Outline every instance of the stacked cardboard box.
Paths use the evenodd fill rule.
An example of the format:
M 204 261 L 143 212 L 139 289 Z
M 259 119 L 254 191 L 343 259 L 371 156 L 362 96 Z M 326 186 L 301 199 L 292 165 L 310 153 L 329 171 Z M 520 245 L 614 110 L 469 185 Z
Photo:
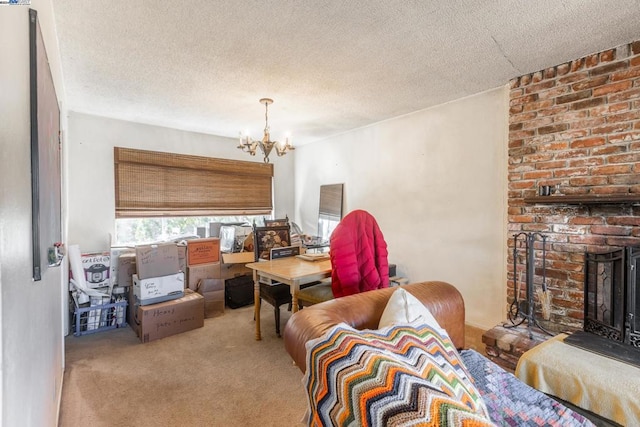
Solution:
M 127 288 L 132 285 L 132 281 L 131 276 L 136 273 L 135 258 L 135 248 L 131 247 L 111 247 L 110 252 L 110 278 L 112 286 L 124 287 Z
M 187 250 L 186 245 L 171 243 L 160 243 L 149 245 L 139 245 L 134 248 L 122 247 L 112 247 L 110 251 L 81 254 L 82 272 L 87 286 L 107 296 L 78 299 L 75 294 L 79 292 L 74 286 L 70 285 L 73 304 L 72 311 L 82 317 L 73 321 L 83 328 L 74 332 L 78 335 L 128 324 L 134 329 L 142 341 L 146 342 L 188 330 L 203 326 L 204 312 L 204 296 L 186 290 Z M 202 254 L 202 248 L 194 253 L 193 259 Z M 210 292 L 214 289 L 209 285 L 205 288 Z
M 186 259 L 186 244 L 177 244 L 178 256 L 179 270 L 185 272 L 186 272 L 186 266 L 187 268 Z
M 132 277 L 136 272 L 136 265 L 135 248 L 131 247 L 112 247 L 110 251 L 111 257 L 110 277 L 112 289 L 112 302 L 116 302 L 125 301 L 129 304 L 129 295 L 132 284 Z M 124 310 L 123 314 L 117 313 L 125 318 L 125 324 L 130 322 L 129 315 L 129 310 Z
M 162 244 L 142 245 L 136 246 L 136 273 L 133 277 L 133 292 L 139 305 L 147 305 L 184 297 L 184 273 L 180 271 L 177 245 L 173 243 L 160 243 Z
M 209 238 L 207 239 L 195 239 L 187 240 L 186 250 L 187 254 L 187 265 L 191 266 L 215 263 L 219 262 L 220 258 L 220 238 Z
M 220 251 L 220 241 L 217 237 L 207 239 L 198 239 L 188 240 L 186 249 L 187 255 L 186 259 L 187 265 L 187 288 L 203 295 L 205 308 L 205 317 L 209 318 L 218 316 L 224 314 L 224 280 L 221 274 Z
M 131 309 L 130 316 L 132 320 L 130 323 L 140 340 L 144 343 L 199 328 L 204 326 L 204 298 L 199 294 L 187 289 L 181 298 L 145 306 L 131 304 Z
M 224 314 L 225 302 L 225 294 L 224 281 L 220 279 L 205 278 L 198 281 L 198 285 L 197 292 L 203 296 L 204 300 L 204 306 L 205 316 L 208 318 L 219 316 Z
M 136 272 L 136 262 L 135 249 L 131 248 L 125 251 L 121 250 L 116 252 L 112 247 L 112 274 L 114 286 L 126 287 L 127 291 L 131 285 L 132 287 L 132 277 Z
M 130 308 L 129 312 L 130 324 L 142 342 L 147 342 L 193 329 L 204 326 L 204 300 L 202 296 L 185 291 L 185 278 L 184 271 L 181 267 L 181 263 L 185 263 L 186 247 L 170 243 L 160 243 L 149 245 L 140 245 L 135 247 L 135 256 L 136 274 L 132 274 L 132 284 L 130 294 Z
M 252 270 L 244 266 L 248 263 L 251 263 L 255 261 L 255 256 L 254 252 L 241 252 L 237 253 L 223 253 L 222 256 L 221 275 L 224 280 L 240 276 L 252 274 Z

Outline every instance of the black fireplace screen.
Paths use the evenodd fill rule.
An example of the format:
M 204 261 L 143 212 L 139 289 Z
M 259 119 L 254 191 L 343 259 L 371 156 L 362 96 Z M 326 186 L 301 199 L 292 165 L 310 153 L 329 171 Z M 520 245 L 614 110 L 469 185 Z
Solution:
M 605 253 L 587 253 L 585 257 L 585 272 L 584 331 L 592 333 L 622 343 L 640 347 L 640 334 L 638 320 L 638 310 L 640 306 L 640 292 L 636 292 L 637 285 L 640 284 L 640 276 L 638 270 L 638 259 L 640 259 L 640 247 L 628 247 Z
M 629 308 L 628 321 L 629 328 L 626 338 L 626 342 L 635 347 L 640 347 L 640 293 L 638 288 L 640 285 L 640 247 L 629 247 L 627 251 L 629 270 L 627 284 L 628 282 L 628 290 L 627 295 Z

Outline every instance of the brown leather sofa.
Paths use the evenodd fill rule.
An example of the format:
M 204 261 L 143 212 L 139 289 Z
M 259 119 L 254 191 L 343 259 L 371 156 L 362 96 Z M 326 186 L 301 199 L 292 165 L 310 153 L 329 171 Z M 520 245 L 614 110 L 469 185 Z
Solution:
M 306 371 L 306 354 L 305 343 L 324 334 L 328 330 L 339 323 L 343 322 L 357 329 L 378 329 L 378 324 L 390 296 L 396 287 L 365 292 L 335 299 L 307 307 L 293 314 L 287 322 L 284 332 L 284 343 L 286 349 L 302 372 Z M 421 301 L 431 312 L 438 322 L 449 334 L 455 346 L 459 349 L 464 347 L 464 331 L 465 317 L 464 302 L 461 294 L 455 287 L 445 282 L 437 281 L 429 281 L 401 286 Z

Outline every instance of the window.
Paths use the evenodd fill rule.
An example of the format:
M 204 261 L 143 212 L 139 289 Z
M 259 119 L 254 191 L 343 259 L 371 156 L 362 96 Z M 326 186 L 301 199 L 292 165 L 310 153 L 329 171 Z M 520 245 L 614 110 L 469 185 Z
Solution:
M 261 224 L 263 220 L 263 216 L 229 216 L 207 217 L 163 217 L 141 218 L 122 218 L 116 219 L 115 242 L 116 246 L 132 246 L 136 245 L 162 241 L 172 241 L 197 236 L 197 227 L 205 227 L 206 232 L 206 236 L 209 236 L 209 229 L 210 223 L 236 224 L 247 223 L 253 225 L 252 223 Z
M 272 194 L 273 164 L 269 164 L 139 150 L 114 147 L 114 158 L 116 228 L 115 243 L 119 245 L 129 245 L 177 239 L 187 236 L 197 236 L 197 227 L 205 227 L 208 232 L 210 222 L 235 223 L 261 223 L 264 216 L 271 216 L 273 207 Z

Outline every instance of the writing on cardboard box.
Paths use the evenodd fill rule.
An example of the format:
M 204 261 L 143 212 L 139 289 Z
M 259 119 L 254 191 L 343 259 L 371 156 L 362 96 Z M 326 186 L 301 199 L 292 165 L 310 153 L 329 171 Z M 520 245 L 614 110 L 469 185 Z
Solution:
M 180 325 L 185 323 L 188 324 L 192 323 L 196 321 L 196 316 L 192 316 L 190 317 L 186 317 L 175 319 L 171 321 L 158 322 L 156 325 L 156 331 L 159 331 L 164 328 L 170 328 L 176 325 L 176 324 Z
M 151 317 L 157 317 L 166 315 L 170 315 L 175 313 L 175 309 L 173 308 L 167 308 L 165 309 L 156 309 L 154 310 L 150 313 Z

